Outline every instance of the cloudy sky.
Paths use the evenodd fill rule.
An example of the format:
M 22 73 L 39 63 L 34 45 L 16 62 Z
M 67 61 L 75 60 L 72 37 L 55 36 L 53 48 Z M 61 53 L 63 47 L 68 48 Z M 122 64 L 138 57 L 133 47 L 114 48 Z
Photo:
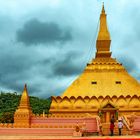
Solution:
M 60 95 L 72 82 L 83 70 L 86 65 L 95 55 L 95 42 L 96 40 L 99 22 L 99 17 L 102 5 L 102 0 L 30 0 L 0 0 L 0 90 L 6 92 L 8 91 L 21 93 L 25 83 L 27 83 L 30 96 L 31 95 L 47 98 L 52 95 Z M 109 29 L 112 41 L 111 50 L 113 53 L 113 57 L 116 57 L 127 69 L 129 73 L 139 80 L 140 80 L 140 54 L 139 56 L 140 48 L 140 0 L 104 0 Z

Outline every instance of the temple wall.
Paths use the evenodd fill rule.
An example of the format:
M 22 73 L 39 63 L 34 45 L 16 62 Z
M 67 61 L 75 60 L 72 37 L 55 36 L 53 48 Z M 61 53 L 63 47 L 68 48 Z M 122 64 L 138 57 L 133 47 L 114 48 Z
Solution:
M 46 129 L 43 131 L 47 132 L 47 135 L 49 135 L 48 131 L 49 132 L 52 134 L 56 134 L 57 133 L 61 135 L 61 134 L 66 135 L 72 135 L 75 130 L 77 124 L 82 131 L 83 125 L 84 125 L 86 129 L 86 131 L 92 132 L 96 132 L 95 133 L 99 131 L 98 124 L 98 119 L 96 117 L 84 118 L 56 118 L 49 116 L 47 117 L 46 115 L 44 116 L 33 115 L 31 118 L 30 122 L 30 129 L 28 133 L 33 133 L 32 130 L 32 128 L 40 129 L 42 131 L 40 128 Z M 6 131 L 5 134 L 9 128 L 13 128 L 15 130 L 12 130 L 14 134 L 16 130 L 20 132 L 18 133 L 24 133 L 18 128 L 22 129 L 23 128 L 29 128 L 29 126 L 27 127 L 21 120 L 21 122 L 17 124 L 18 123 L 1 123 L 0 126 L 1 131 Z M 65 132 L 66 129 L 66 134 Z
M 72 136 L 73 134 L 73 129 L 63 128 L 60 129 L 56 128 L 34 128 L 36 129 L 32 128 L 0 128 L 0 135 L 12 136 L 15 135 L 15 134 L 23 137 L 23 134 L 27 136 Z
M 87 132 L 91 132 L 95 133 L 99 132 L 98 124 L 98 120 L 94 117 L 90 118 L 54 118 L 50 116 L 47 117 L 47 115 L 41 116 L 43 115 L 39 116 L 34 114 L 32 114 L 30 122 L 30 128 L 26 126 L 25 125 L 21 120 L 20 124 L 16 122 L 17 123 L 10 124 L 12 123 L 8 123 L 0 124 L 0 134 L 17 134 L 21 134 L 25 133 L 31 135 L 31 134 L 46 135 L 59 135 L 72 136 L 76 129 L 76 126 L 78 126 L 81 132 L 83 128 L 83 126 L 85 127 Z M 37 129 L 32 129 L 35 128 Z M 9 130 L 9 133 L 8 132 Z
M 97 131 L 98 127 L 97 129 L 97 119 L 95 118 L 56 118 L 48 117 L 50 118 L 43 117 L 39 117 L 35 116 L 31 118 L 31 128 L 60 128 L 58 129 L 63 128 L 67 128 L 72 129 L 74 130 L 76 125 L 78 124 L 81 129 L 82 129 L 83 124 L 87 125 L 86 126 L 86 129 L 89 131 Z

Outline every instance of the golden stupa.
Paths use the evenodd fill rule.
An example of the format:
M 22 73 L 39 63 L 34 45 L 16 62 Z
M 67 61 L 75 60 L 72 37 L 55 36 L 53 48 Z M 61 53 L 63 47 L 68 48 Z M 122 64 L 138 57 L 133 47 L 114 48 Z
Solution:
M 25 84 L 23 92 L 21 97 L 19 106 L 14 115 L 14 127 L 20 127 L 18 126 L 22 127 L 26 127 L 28 128 L 30 127 L 30 123 L 32 112 L 29 101 L 29 98 L 26 84 Z
M 100 24 L 99 31 L 96 43 L 96 55 L 92 62 L 88 64 L 83 72 L 66 90 L 62 95 L 57 97 L 53 96 L 50 111 L 54 117 L 81 117 L 88 113 L 88 114 L 93 115 L 97 115 L 102 114 L 102 121 L 107 123 L 112 115 L 118 116 L 127 115 L 131 113 L 138 115 L 140 115 L 140 86 L 139 82 L 129 75 L 127 71 L 122 64 L 118 62 L 115 58 L 112 58 L 110 50 L 110 46 L 111 42 L 110 34 L 108 30 L 105 10 L 103 5 L 100 17 Z

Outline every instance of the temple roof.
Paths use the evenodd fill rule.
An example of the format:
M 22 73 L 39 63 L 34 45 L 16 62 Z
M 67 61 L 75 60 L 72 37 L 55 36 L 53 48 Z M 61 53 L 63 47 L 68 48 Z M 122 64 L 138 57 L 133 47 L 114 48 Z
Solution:
M 70 85 L 62 95 L 62 97 L 66 96 L 69 97 L 73 96 L 76 97 L 80 96 L 83 97 L 88 96 L 90 97 L 95 96 L 97 97 L 102 96 L 104 97 L 109 96 L 111 97 L 116 96 L 118 97 L 122 95 L 125 96 L 129 95 L 132 96 L 136 95 L 140 96 L 140 86 L 139 82 L 129 75 L 127 71 L 123 66 L 121 63 L 120 63 L 115 59 L 111 57 L 110 46 L 111 41 L 109 32 L 107 26 L 106 14 L 105 13 L 104 5 L 103 5 L 100 17 L 100 24 L 99 31 L 96 43 L 96 56 L 92 61 L 91 63 L 87 64 L 87 65 L 83 73 Z

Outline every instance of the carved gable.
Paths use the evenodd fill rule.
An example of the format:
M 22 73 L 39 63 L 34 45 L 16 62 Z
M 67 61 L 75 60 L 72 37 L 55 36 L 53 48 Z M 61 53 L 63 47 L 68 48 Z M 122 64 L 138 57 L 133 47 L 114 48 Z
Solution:
M 103 108 L 114 108 L 116 107 L 111 104 L 112 103 L 107 103 Z

